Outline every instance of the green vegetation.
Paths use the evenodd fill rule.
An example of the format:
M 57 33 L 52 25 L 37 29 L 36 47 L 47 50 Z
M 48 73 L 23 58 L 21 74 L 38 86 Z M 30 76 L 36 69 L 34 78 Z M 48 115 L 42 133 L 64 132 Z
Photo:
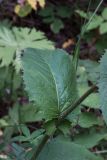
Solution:
M 60 2 L 39 0 L 35 1 L 24 0 L 15 2 L 8 2 L 4 0 L 0 2 L 1 4 L 0 8 L 2 13 L 0 16 L 1 21 L 0 22 L 0 159 L 4 160 L 56 160 L 107 160 L 107 75 L 107 12 L 106 2 L 96 0 L 94 4 L 90 1 L 83 2 L 80 6 L 80 1 Z M 11 8 L 12 14 L 8 14 L 5 12 L 5 8 L 10 9 L 8 3 L 12 6 Z

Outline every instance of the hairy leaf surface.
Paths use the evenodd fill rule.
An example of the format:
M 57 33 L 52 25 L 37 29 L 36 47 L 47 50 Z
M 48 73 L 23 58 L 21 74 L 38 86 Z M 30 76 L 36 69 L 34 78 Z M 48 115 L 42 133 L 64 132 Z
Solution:
M 100 97 L 100 101 L 101 105 L 100 103 L 101 107 L 102 113 L 106 123 L 107 123 L 107 49 L 106 52 L 101 59 L 100 70 L 100 78 L 99 87 Z
M 24 73 L 23 77 L 25 82 L 26 90 L 28 91 L 30 100 L 35 102 L 38 107 L 45 113 L 47 118 L 49 119 L 57 117 L 61 111 L 62 111 L 70 105 L 75 100 L 77 96 L 76 89 L 76 78 L 74 69 L 70 58 L 68 54 L 64 51 L 59 49 L 53 50 L 45 50 L 33 49 L 29 48 L 24 50 L 24 55 L 22 58 L 22 65 Z

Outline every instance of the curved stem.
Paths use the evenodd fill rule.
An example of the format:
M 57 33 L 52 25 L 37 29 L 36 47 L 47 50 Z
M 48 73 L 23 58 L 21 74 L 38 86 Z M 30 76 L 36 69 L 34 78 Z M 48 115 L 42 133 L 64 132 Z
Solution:
M 80 105 L 89 95 L 97 89 L 97 86 L 95 85 L 93 85 L 90 89 L 85 92 L 78 100 L 67 109 L 65 110 L 59 118 L 59 121 L 58 122 L 62 121 L 62 120 L 68 116 L 72 111 L 78 107 L 78 105 Z
M 58 127 L 60 124 L 64 119 L 65 118 L 75 109 L 84 101 L 87 97 L 97 89 L 97 86 L 95 85 L 93 85 L 90 89 L 85 92 L 78 100 L 67 109 L 65 110 L 59 118 L 57 124 Z M 51 136 L 55 133 L 56 130 L 54 130 L 54 133 L 52 133 L 52 135 L 48 136 L 50 135 L 44 135 L 43 139 L 42 140 L 35 151 L 32 158 L 30 159 L 32 160 L 36 160 L 36 158 L 37 158 L 39 154 L 42 150 L 50 137 L 53 137 Z

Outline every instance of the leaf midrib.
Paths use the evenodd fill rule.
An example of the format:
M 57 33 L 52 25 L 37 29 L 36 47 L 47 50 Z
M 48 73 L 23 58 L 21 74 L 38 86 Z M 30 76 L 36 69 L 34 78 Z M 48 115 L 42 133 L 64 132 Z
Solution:
M 57 102 L 58 104 L 57 105 L 58 105 L 58 109 L 61 109 L 59 108 L 59 94 L 58 94 L 58 87 L 57 87 L 57 84 L 53 73 L 50 66 L 48 63 L 46 63 L 46 61 L 43 59 L 44 63 L 47 64 L 48 67 L 49 68 L 50 72 L 52 75 L 55 85 L 56 95 L 57 95 Z M 43 57 L 42 57 L 43 58 Z
M 59 98 L 58 94 L 59 96 L 57 89 L 58 88 L 57 85 L 55 78 L 50 66 L 40 54 L 39 56 L 43 61 L 46 65 L 47 67 L 48 65 L 48 67 L 53 78 L 53 79 L 55 86 L 56 93 L 57 101 L 57 105 L 58 109 L 60 109 L 59 106 Z M 41 75 L 43 77 L 47 80 L 47 78 L 42 74 L 44 73 L 41 73 L 38 69 L 38 71 Z M 37 61 L 35 61 L 33 62 L 37 65 L 39 65 L 39 67 L 44 68 L 40 66 Z M 31 59 L 32 61 L 32 58 Z M 41 63 L 42 63 L 42 62 L 41 61 Z

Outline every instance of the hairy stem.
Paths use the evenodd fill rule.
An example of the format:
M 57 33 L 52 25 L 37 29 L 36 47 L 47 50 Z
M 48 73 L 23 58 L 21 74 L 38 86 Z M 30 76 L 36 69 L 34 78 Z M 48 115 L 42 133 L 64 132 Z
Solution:
M 58 120 L 58 121 L 56 125 L 59 126 L 62 121 L 75 109 L 84 101 L 87 97 L 97 89 L 96 85 L 93 85 L 90 89 L 85 92 L 78 100 L 67 109 L 62 113 Z M 50 135 L 44 135 L 44 136 L 42 140 L 35 151 L 32 158 L 30 159 L 32 160 L 36 160 L 36 158 L 37 158 L 39 154 L 42 150 L 50 137 L 52 137 L 56 130 L 56 128 L 53 133 L 51 134 L 53 135 L 48 136 Z
M 50 137 L 49 135 L 44 135 L 44 136 L 37 148 L 34 153 L 32 158 L 30 159 L 32 160 L 36 160 L 36 158 L 37 158 L 39 154 L 42 150 Z
M 78 107 L 78 105 L 79 105 L 92 93 L 97 89 L 97 86 L 95 85 L 93 85 L 90 89 L 85 92 L 78 100 L 67 109 L 65 110 L 59 118 L 59 123 L 61 121 L 69 115 L 72 111 Z

